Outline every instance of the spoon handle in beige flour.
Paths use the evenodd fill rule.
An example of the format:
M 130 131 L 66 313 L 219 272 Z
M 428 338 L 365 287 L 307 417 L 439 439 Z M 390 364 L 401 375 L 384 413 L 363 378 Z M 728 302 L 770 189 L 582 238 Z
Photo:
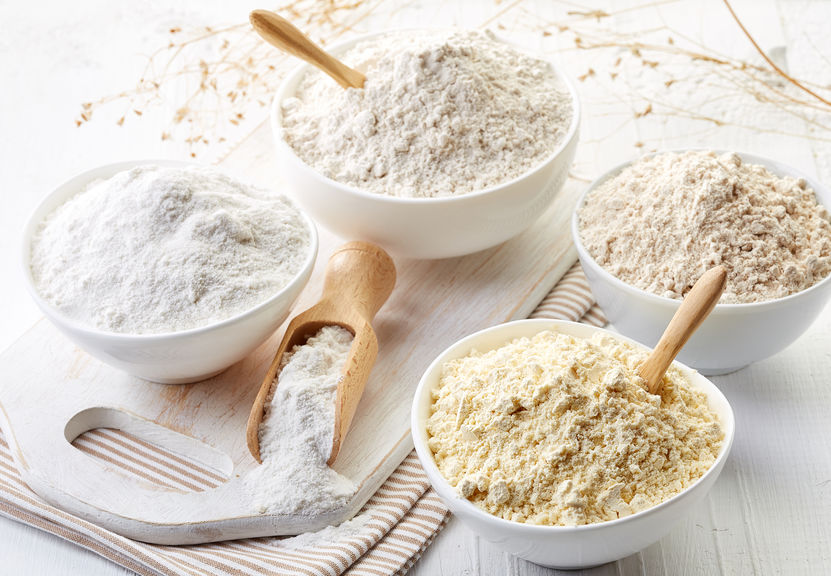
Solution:
M 347 66 L 324 50 L 310 39 L 291 23 L 277 14 L 266 10 L 253 10 L 248 18 L 256 32 L 265 40 L 276 47 L 311 64 L 324 72 L 345 88 L 362 88 L 366 77 L 361 73 Z
M 638 369 L 639 374 L 646 381 L 649 392 L 655 394 L 659 392 L 664 374 L 678 353 L 716 305 L 725 287 L 727 272 L 723 266 L 717 266 L 704 273 L 694 285 L 681 303 L 651 354 Z

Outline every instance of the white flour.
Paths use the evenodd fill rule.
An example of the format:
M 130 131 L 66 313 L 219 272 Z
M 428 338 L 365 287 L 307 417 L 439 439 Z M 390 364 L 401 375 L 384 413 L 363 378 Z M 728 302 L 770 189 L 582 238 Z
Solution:
M 526 55 L 495 39 L 491 33 L 469 32 L 418 34 L 399 32 L 362 42 L 343 56 L 344 61 L 367 75 L 364 89 L 344 89 L 317 70 L 304 77 L 294 98 L 286 99 L 282 109 L 286 141 L 304 161 L 329 178 L 370 192 L 405 197 L 432 197 L 464 194 L 509 181 L 541 163 L 561 143 L 574 115 L 569 94 L 548 63 Z
M 327 326 L 285 355 L 276 385 L 269 400 L 259 432 L 259 441 L 262 464 L 243 478 L 252 493 L 255 508 L 259 513 L 316 515 L 339 508 L 354 494 L 357 488 L 353 482 L 327 466 L 333 443 L 336 392 L 353 338 L 350 332 L 338 326 Z
M 215 171 L 198 167 L 176 168 L 146 165 L 116 174 L 107 180 L 95 182 L 52 212 L 43 220 L 32 241 L 31 271 L 38 293 L 70 318 L 106 331 L 139 334 L 172 332 L 198 327 L 226 319 L 257 305 L 283 288 L 299 271 L 310 249 L 310 232 L 299 211 L 283 197 L 243 184 Z
M 776 176 L 762 166 L 743 163 L 738 155 L 701 151 L 666 153 L 639 160 L 590 194 L 580 212 L 580 235 L 587 250 L 600 265 L 628 284 L 665 297 L 681 299 L 704 272 L 721 263 L 728 269 L 727 285 L 720 301 L 724 303 L 750 303 L 784 297 L 810 287 L 831 273 L 831 217 L 827 209 L 818 204 L 814 193 L 802 179 Z
M 368 527 L 374 517 L 369 513 L 364 513 L 335 526 L 329 526 L 318 531 L 305 533 L 289 538 L 284 538 L 273 541 L 273 545 L 287 549 L 293 549 L 313 548 L 340 543 L 347 539 L 363 537 L 369 537 L 371 532 L 378 529 Z

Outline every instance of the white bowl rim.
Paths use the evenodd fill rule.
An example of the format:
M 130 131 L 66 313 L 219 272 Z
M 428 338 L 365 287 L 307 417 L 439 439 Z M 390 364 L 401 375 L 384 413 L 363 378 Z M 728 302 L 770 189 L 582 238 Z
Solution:
M 161 341 L 202 334 L 240 322 L 254 315 L 294 288 L 313 267 L 316 260 L 319 244 L 318 234 L 313 220 L 287 194 L 279 194 L 285 199 L 301 214 L 310 236 L 310 244 L 308 252 L 300 269 L 288 284 L 267 299 L 253 307 L 228 318 L 206 325 L 179 331 L 141 334 L 113 332 L 99 329 L 67 316 L 40 295 L 35 287 L 30 268 L 31 240 L 38 226 L 45 216 L 83 190 L 83 186 L 77 190 L 67 195 L 65 199 L 35 222 L 35 217 L 69 182 L 88 178 L 91 173 L 103 171 L 116 173 L 139 166 L 153 164 L 162 166 L 181 167 L 193 166 L 209 168 L 221 172 L 219 168 L 192 161 L 148 158 L 146 159 L 119 161 L 98 166 L 85 170 L 63 181 L 42 198 L 30 213 L 23 228 L 23 235 L 20 245 L 20 263 L 26 287 L 29 293 L 41 309 L 48 312 L 47 316 L 54 317 L 77 333 L 89 336 L 124 341 Z M 88 179 L 87 184 L 93 181 Z
M 424 198 L 392 196 L 388 194 L 371 192 L 339 182 L 320 173 L 298 156 L 294 150 L 284 139 L 280 103 L 286 99 L 289 85 L 297 81 L 313 67 L 305 62 L 297 66 L 285 77 L 276 90 L 271 106 L 270 121 L 275 141 L 280 148 L 294 164 L 309 172 L 329 185 L 354 196 L 395 204 L 428 204 L 462 202 L 489 194 L 502 191 L 542 171 L 568 148 L 578 134 L 581 112 L 580 102 L 575 85 L 552 60 L 533 54 L 530 50 L 515 42 L 494 34 L 498 40 L 525 54 L 546 62 L 570 93 L 573 114 L 569 128 L 553 152 L 527 171 L 512 179 L 486 188 L 457 195 Z M 336 55 L 351 48 L 360 42 L 389 34 L 427 32 L 435 32 L 439 29 L 402 28 L 365 34 L 335 43 L 327 47 L 327 51 Z M 467 30 L 460 27 L 452 30 Z
M 583 244 L 580 234 L 578 214 L 590 193 L 602 184 L 639 160 L 665 153 L 680 153 L 694 151 L 702 152 L 711 151 L 717 154 L 734 153 L 745 161 L 771 168 L 778 174 L 804 179 L 814 191 L 817 202 L 831 211 L 831 206 L 826 205 L 821 196 L 831 199 L 831 191 L 815 178 L 811 177 L 800 171 L 778 161 L 754 154 L 732 150 L 722 150 L 703 147 L 693 147 L 656 151 L 619 164 L 603 173 L 589 184 L 576 203 L 571 224 L 573 241 L 581 259 L 590 262 L 604 279 L 625 292 L 651 300 L 656 304 L 679 307 L 681 301 L 652 293 L 626 283 L 609 272 L 594 259 Z M 820 281 L 805 289 L 783 297 L 758 302 L 742 303 L 718 303 L 711 314 L 735 312 L 740 310 L 750 312 L 769 307 L 774 307 L 814 291 L 823 289 L 827 284 L 831 284 L 831 273 Z
M 538 332 L 555 329 L 562 325 L 575 326 L 595 332 L 600 332 L 647 350 L 646 346 L 626 337 L 603 328 L 565 320 L 545 319 L 523 319 L 500 324 L 475 332 L 453 343 L 438 355 L 425 371 L 417 386 L 411 410 L 411 421 L 413 442 L 422 465 L 429 469 L 429 473 L 439 478 L 443 485 L 436 488 L 438 493 L 448 495 L 468 513 L 488 522 L 492 522 L 512 530 L 526 530 L 537 535 L 548 535 L 602 530 L 632 522 L 647 515 L 653 514 L 687 496 L 710 476 L 720 470 L 729 455 L 735 435 L 735 415 L 728 400 L 715 384 L 695 370 L 679 362 L 674 362 L 691 380 L 695 379 L 700 383 L 705 382 L 715 396 L 720 398 L 726 408 L 726 421 L 721 423 L 724 430 L 724 436 L 718 456 L 708 470 L 694 482 L 679 493 L 656 505 L 622 518 L 590 524 L 573 526 L 555 526 L 528 524 L 504 519 L 488 513 L 457 493 L 438 469 L 430 449 L 423 443 L 420 434 L 415 433 L 418 417 L 417 413 L 421 398 L 426 392 L 428 376 L 438 369 L 448 356 L 458 349 L 466 347 L 485 335 L 519 325 L 539 326 Z M 520 335 L 505 340 L 506 343 Z M 696 389 L 703 389 L 696 384 Z

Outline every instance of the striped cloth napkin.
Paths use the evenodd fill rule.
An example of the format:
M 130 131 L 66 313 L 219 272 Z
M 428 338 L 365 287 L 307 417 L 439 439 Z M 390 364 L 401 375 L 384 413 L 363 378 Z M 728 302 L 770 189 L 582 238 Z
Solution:
M 344 525 L 294 537 L 257 538 L 188 546 L 164 546 L 133 541 L 50 506 L 27 487 L 16 470 L 8 444 L 0 431 L 0 514 L 61 537 L 142 575 L 209 576 L 280 574 L 310 576 L 374 576 L 405 573 L 415 562 L 448 520 L 448 511 L 433 490 L 414 452 L 408 456 L 355 517 Z M 129 474 L 181 491 L 208 490 L 223 481 L 223 476 L 201 464 L 118 430 L 98 429 L 84 433 L 72 443 L 91 457 L 101 459 Z M 530 317 L 578 320 L 600 326 L 607 322 L 593 300 L 582 270 L 576 263 L 539 305 Z

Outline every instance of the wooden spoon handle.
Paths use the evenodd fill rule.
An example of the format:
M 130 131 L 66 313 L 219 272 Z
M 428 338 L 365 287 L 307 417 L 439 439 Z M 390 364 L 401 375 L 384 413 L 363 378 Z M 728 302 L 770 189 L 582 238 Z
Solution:
M 646 381 L 649 392 L 655 394 L 660 391 L 663 376 L 671 363 L 684 345 L 714 308 L 725 288 L 727 272 L 723 266 L 717 266 L 704 273 L 694 285 L 684 299 L 665 330 L 658 343 L 648 358 L 638 369 L 639 374 Z
M 276 47 L 309 63 L 323 71 L 345 88 L 363 88 L 365 76 L 359 72 L 347 66 L 326 52 L 288 21 L 277 14 L 266 10 L 255 10 L 250 13 L 249 19 L 256 32 L 264 39 Z
M 328 262 L 321 301 L 333 303 L 340 309 L 351 309 L 358 313 L 367 323 L 371 323 L 375 315 L 390 295 L 395 284 L 396 272 L 393 260 L 382 248 L 368 242 L 354 241 L 344 245 L 334 252 Z

